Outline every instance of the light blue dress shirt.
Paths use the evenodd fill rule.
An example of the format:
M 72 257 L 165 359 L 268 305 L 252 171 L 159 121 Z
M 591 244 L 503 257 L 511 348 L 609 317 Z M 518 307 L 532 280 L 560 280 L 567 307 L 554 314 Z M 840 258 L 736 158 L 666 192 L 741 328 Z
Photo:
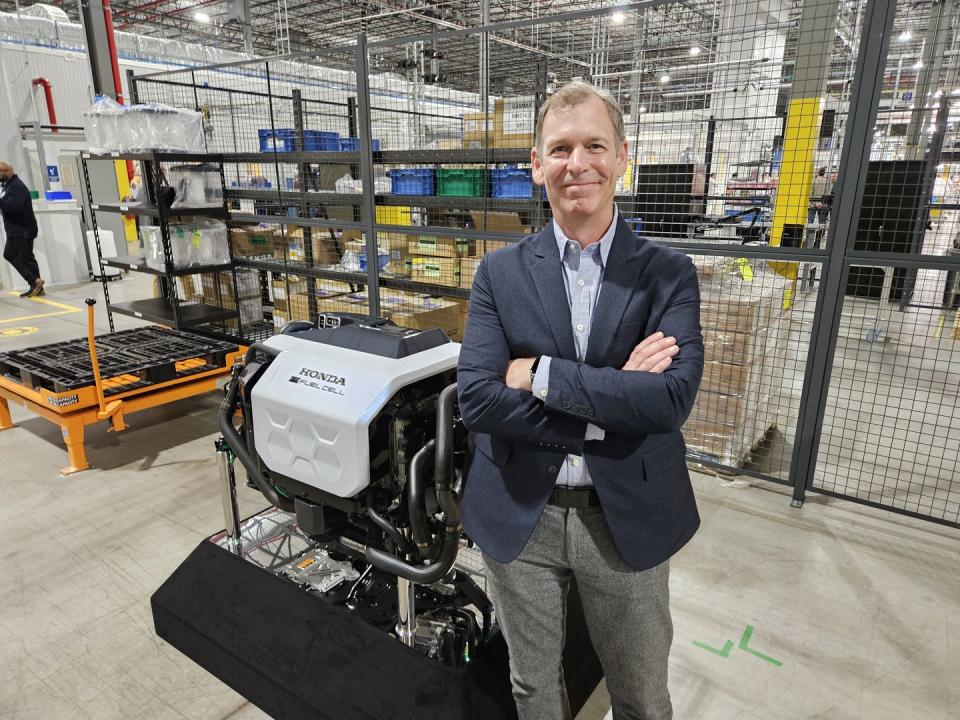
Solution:
M 599 296 L 604 270 L 613 240 L 619 211 L 614 205 L 613 220 L 601 239 L 582 250 L 578 242 L 569 239 L 554 219 L 554 232 L 563 271 L 577 356 L 580 363 L 585 360 L 593 315 Z M 558 474 L 556 485 L 568 487 L 592 487 L 592 482 L 583 457 L 571 454 L 567 456 Z M 532 384 L 533 396 L 542 401 L 548 397 L 549 389 L 550 356 L 542 356 Z M 605 435 L 604 430 L 592 424 L 588 424 L 584 440 L 602 440 Z

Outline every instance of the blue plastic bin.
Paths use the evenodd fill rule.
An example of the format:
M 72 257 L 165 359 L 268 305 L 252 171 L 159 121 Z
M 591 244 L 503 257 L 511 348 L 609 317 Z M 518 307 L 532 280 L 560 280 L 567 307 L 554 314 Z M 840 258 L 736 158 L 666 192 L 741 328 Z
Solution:
M 533 192 L 532 179 L 531 169 L 507 168 L 492 169 L 492 189 L 491 198 L 530 198 Z
M 49 201 L 53 201 L 72 200 L 73 198 L 71 192 L 61 190 L 55 191 L 49 190 L 45 192 L 45 199 Z
M 295 151 L 295 131 L 292 129 L 259 129 L 258 134 L 260 145 L 260 152 L 291 152 Z
M 304 130 L 304 150 L 309 152 L 326 151 L 336 151 L 340 150 L 340 133 L 323 131 Z
M 341 137 L 340 140 L 340 151 L 359 151 L 359 138 L 349 137 L 345 138 Z M 381 145 L 381 141 L 378 139 L 373 139 L 371 142 L 373 152 L 379 152 Z
M 435 189 L 434 168 L 410 168 L 406 169 L 394 169 L 387 172 L 391 180 L 391 190 L 393 194 L 402 195 L 435 195 Z
M 633 232 L 637 234 L 641 233 L 643 228 L 644 222 L 642 218 L 625 218 L 625 221 Z

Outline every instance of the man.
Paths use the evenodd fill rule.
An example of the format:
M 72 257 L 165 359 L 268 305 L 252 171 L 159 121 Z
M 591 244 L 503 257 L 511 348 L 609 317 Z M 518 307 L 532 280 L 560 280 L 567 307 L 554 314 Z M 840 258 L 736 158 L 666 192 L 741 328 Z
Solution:
M 831 178 L 827 176 L 826 167 L 819 167 L 813 179 L 811 190 L 811 199 L 812 205 L 808 212 L 808 225 L 813 225 L 816 220 L 816 227 L 813 246 L 819 249 L 822 237 L 825 233 L 830 210 L 832 204 L 833 184 Z
M 571 717 L 561 669 L 566 595 L 572 576 L 576 578 L 592 642 L 602 663 L 616 720 L 672 718 L 666 668 L 672 637 L 668 587 L 668 559 L 695 534 L 699 518 L 684 459 L 685 449 L 680 429 L 693 404 L 702 373 L 703 345 L 699 321 L 699 290 L 694 266 L 686 255 L 634 236 L 613 203 L 617 180 L 625 172 L 627 151 L 621 111 L 612 96 L 580 81 L 560 88 L 543 106 L 538 117 L 531 157 L 535 182 L 545 186 L 555 220 L 540 232 L 483 258 L 474 282 L 458 374 L 461 415 L 475 435 L 475 453 L 464 489 L 462 525 L 484 553 L 489 588 L 509 650 L 514 695 L 521 720 L 559 720 Z
M 33 245 L 38 233 L 38 228 L 29 191 L 9 163 L 0 162 L 0 211 L 3 217 L 6 239 L 3 256 L 27 282 L 28 288 L 20 297 L 31 297 L 44 294 L 44 282 L 39 273 L 39 267 L 33 252 Z

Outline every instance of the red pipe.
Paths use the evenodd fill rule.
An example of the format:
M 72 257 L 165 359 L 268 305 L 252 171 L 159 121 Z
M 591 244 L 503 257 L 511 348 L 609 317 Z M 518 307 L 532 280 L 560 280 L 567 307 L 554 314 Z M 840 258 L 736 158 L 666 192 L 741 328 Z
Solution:
M 122 85 L 112 19 L 112 15 L 109 0 L 103 0 L 103 7 L 105 26 L 110 57 L 116 101 L 119 104 L 124 104 L 122 93 Z M 135 172 L 134 165 L 132 160 L 127 160 L 126 165 L 128 181 L 133 179 Z
M 39 77 L 32 80 L 32 86 L 43 86 L 44 89 L 49 121 L 52 127 L 52 133 L 58 133 L 57 120 L 51 82 L 47 78 Z

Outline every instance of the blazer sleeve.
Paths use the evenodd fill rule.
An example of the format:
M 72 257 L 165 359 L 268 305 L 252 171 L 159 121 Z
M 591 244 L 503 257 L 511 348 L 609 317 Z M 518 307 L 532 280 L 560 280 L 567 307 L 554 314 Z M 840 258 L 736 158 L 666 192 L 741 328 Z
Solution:
M 679 430 L 691 411 L 702 378 L 704 351 L 700 322 L 700 300 L 698 280 L 693 264 L 688 260 L 682 278 L 677 284 L 657 329 L 677 339 L 679 350 L 670 367 L 662 374 L 639 371 L 626 371 L 608 367 L 593 367 L 580 362 L 557 358 L 551 359 L 548 395 L 544 405 L 550 410 L 586 420 L 605 430 L 630 435 L 660 434 Z
M 550 412 L 528 392 L 508 388 L 504 382 L 504 374 L 511 355 L 492 289 L 487 256 L 480 262 L 471 293 L 468 322 L 460 353 L 458 371 L 459 404 L 461 416 L 469 429 L 576 454 L 582 454 L 586 425 L 585 420 Z
M 8 184 L 2 198 L 0 198 L 0 208 L 5 212 L 13 212 L 20 211 L 24 206 L 29 196 L 25 186 L 20 183 L 13 182 Z

